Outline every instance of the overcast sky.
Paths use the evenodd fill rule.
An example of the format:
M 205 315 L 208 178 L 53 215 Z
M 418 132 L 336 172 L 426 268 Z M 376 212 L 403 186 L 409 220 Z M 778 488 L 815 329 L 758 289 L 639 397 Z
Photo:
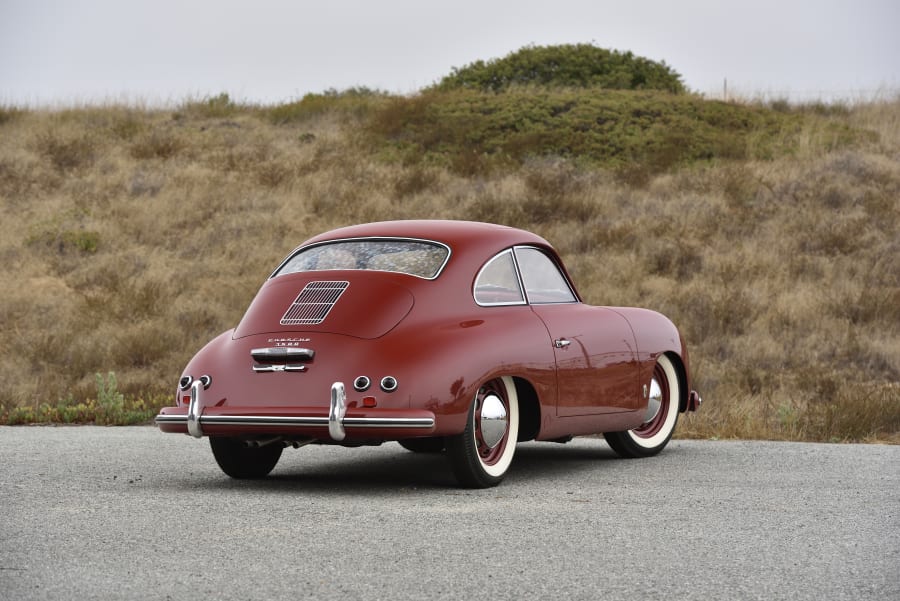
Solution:
M 224 92 L 243 102 L 276 103 L 298 99 L 306 93 L 360 86 L 410 94 L 477 59 L 499 58 L 528 44 L 592 43 L 666 62 L 681 74 L 690 90 L 721 97 L 725 78 L 730 91 L 749 96 L 858 99 L 878 94 L 890 98 L 900 93 L 900 0 L 747 0 L 739 2 L 704 0 L 455 0 L 447 3 L 422 0 L 244 0 L 0 0 L 0 103 L 33 106 L 117 101 L 167 103 Z

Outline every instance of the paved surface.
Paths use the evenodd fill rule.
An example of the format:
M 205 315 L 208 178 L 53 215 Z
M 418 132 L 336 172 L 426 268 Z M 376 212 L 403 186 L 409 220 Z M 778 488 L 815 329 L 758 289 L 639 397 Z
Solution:
M 499 488 L 474 491 L 457 489 L 442 456 L 413 455 L 394 444 L 358 449 L 315 447 L 287 451 L 269 480 L 236 482 L 220 473 L 205 441 L 161 433 L 151 427 L 0 427 L 0 598 L 5 599 L 492 599 L 900 599 L 900 446 L 676 441 L 657 459 L 617 460 L 602 440 L 580 438 L 565 446 L 539 442 L 520 445 L 510 475 Z

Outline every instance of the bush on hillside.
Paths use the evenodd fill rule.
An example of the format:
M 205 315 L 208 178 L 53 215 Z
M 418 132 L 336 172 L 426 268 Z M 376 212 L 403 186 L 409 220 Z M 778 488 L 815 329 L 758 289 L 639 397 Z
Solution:
M 564 89 L 517 88 L 500 95 L 469 90 L 433 92 L 410 98 L 395 98 L 374 114 L 367 127 L 373 144 L 407 164 L 423 162 L 447 166 L 464 176 L 505 166 L 515 167 L 532 158 L 563 157 L 588 166 L 616 169 L 639 167 L 653 174 L 694 162 L 727 159 L 768 158 L 791 152 L 793 135 L 802 130 L 804 116 L 779 113 L 764 108 L 711 101 L 688 95 L 676 95 L 655 91 L 603 91 Z
M 389 96 L 386 92 L 365 87 L 354 87 L 344 90 L 329 89 L 321 93 L 308 93 L 297 101 L 281 104 L 263 109 L 263 113 L 269 121 L 277 125 L 304 122 L 322 115 L 330 113 L 359 118 L 365 116 L 374 107 Z
M 516 85 L 537 85 L 541 86 L 641 90 L 659 90 L 682 94 L 685 90 L 680 75 L 663 62 L 658 62 L 626 52 L 600 48 L 590 44 L 566 44 L 550 46 L 527 46 L 500 59 L 494 59 L 487 62 L 479 60 L 461 68 L 453 68 L 451 74 L 443 78 L 436 87 L 442 91 L 463 88 L 499 92 Z

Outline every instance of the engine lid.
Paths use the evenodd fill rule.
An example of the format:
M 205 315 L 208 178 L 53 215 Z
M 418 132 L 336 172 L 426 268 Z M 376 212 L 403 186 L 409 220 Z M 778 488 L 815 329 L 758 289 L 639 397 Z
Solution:
M 290 332 L 319 332 L 339 334 L 368 339 L 378 338 L 394 328 L 412 309 L 415 300 L 409 290 L 388 280 L 391 276 L 383 273 L 362 273 L 358 271 L 331 271 L 326 274 L 318 272 L 278 276 L 267 281 L 254 299 L 235 331 L 234 339 L 257 334 L 280 334 Z

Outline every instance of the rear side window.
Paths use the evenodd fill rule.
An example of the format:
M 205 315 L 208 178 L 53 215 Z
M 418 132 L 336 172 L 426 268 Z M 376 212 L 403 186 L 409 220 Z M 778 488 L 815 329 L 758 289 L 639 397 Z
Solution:
M 402 273 L 426 279 L 433 279 L 437 277 L 449 258 L 450 250 L 445 245 L 430 241 L 399 239 L 365 239 L 337 241 L 313 246 L 302 249 L 289 259 L 274 273 L 273 277 L 292 273 L 335 270 L 370 270 Z
M 507 250 L 497 255 L 484 265 L 476 279 L 474 294 L 476 302 L 480 305 L 497 305 L 524 304 L 525 300 L 521 283 L 518 276 L 511 250 Z
M 553 259 L 539 249 L 531 247 L 516 247 L 504 251 L 495 256 L 484 265 L 476 278 L 474 293 L 476 303 L 483 306 L 514 305 L 527 303 L 534 304 L 571 303 L 578 301 L 567 280 Z

